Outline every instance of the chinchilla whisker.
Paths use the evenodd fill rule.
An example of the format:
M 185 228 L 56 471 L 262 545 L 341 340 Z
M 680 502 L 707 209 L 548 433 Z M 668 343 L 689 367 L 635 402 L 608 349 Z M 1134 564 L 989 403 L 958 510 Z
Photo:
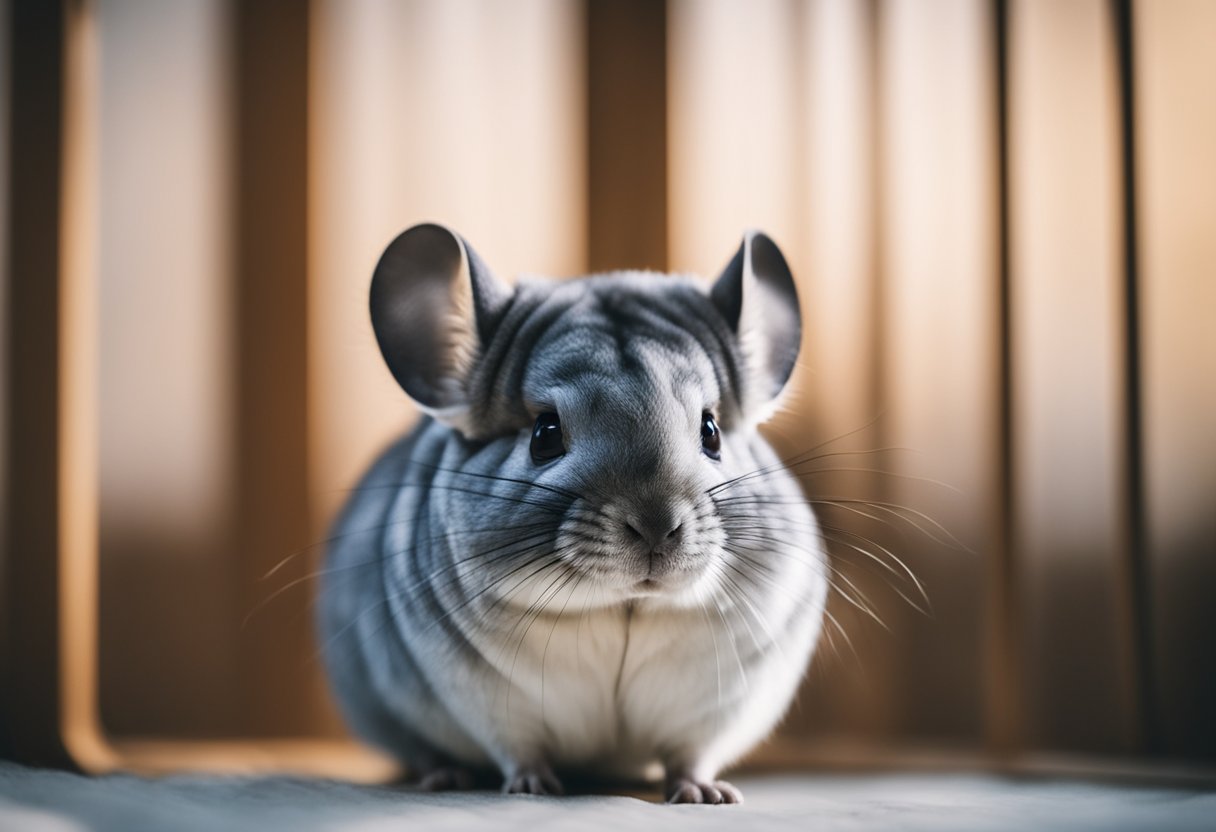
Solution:
M 875 620 L 881 626 L 890 632 L 890 629 L 870 606 L 872 602 L 865 595 L 849 578 L 829 563 L 827 568 L 847 583 L 857 594 L 861 601 L 856 599 L 846 593 L 834 582 L 829 579 L 829 586 L 855 607 Z M 736 549 L 732 552 L 742 559 L 750 562 L 757 567 L 768 566 Z M 767 551 L 762 554 L 775 554 Z
M 315 662 L 321 659 L 326 651 L 331 647 L 334 642 L 356 626 L 368 615 L 377 610 L 390 604 L 395 596 L 387 595 L 375 603 L 363 609 L 331 634 L 321 643 L 316 648 L 310 658 L 310 662 Z
M 887 585 L 912 607 L 922 614 L 930 618 L 934 616 L 932 603 L 921 582 L 904 562 L 884 548 L 883 550 L 903 568 L 904 572 L 913 583 L 924 603 L 923 607 L 906 594 L 896 585 L 888 580 Z M 900 576 L 891 566 L 872 552 L 849 541 L 829 538 L 824 538 L 831 543 L 842 545 L 865 556 L 893 574 Z M 872 545 L 882 547 L 870 540 Z
M 918 603 L 886 576 L 882 576 L 886 585 L 911 607 L 927 617 L 933 617 L 932 604 L 921 583 L 903 561 L 880 545 L 859 535 L 858 537 L 880 548 L 896 561 L 904 569 L 904 573 L 900 573 L 873 553 L 851 542 L 833 539 L 822 534 L 816 534 L 818 538 L 827 542 L 846 546 L 865 556 L 885 569 L 889 575 L 901 580 L 904 574 L 910 579 L 924 602 L 924 606 Z M 766 545 L 766 550 L 760 554 L 790 557 L 777 548 L 782 545 L 791 545 L 813 554 L 813 551 L 790 540 L 781 541 L 763 534 L 745 534 L 736 537 Z
M 380 558 L 372 561 L 361 562 L 318 570 L 292 580 L 256 603 L 244 617 L 241 622 L 240 629 L 244 630 L 255 616 L 277 598 L 297 586 L 327 575 L 336 574 L 370 566 L 381 562 Z
M 709 619 L 704 602 L 700 602 L 698 606 L 707 629 L 710 634 L 714 649 L 716 684 L 716 724 L 720 726 L 722 697 L 722 687 L 721 660 L 717 637 L 713 626 Z
M 576 667 L 581 667 L 581 632 L 590 607 L 592 596 L 592 592 L 586 592 L 584 596 L 582 608 L 576 625 L 575 642 Z
M 872 619 L 886 631 L 891 632 L 890 628 L 866 604 L 852 597 L 846 592 L 833 580 L 829 578 L 828 583 L 829 588 L 845 601 L 868 617 Z
M 437 625 L 448 620 L 453 615 L 465 609 L 501 584 L 524 569 L 534 565 L 541 564 L 515 583 L 502 598 L 508 599 L 530 580 L 546 570 L 560 564 L 560 560 L 553 556 L 542 553 L 534 558 L 512 569 L 504 575 L 496 579 L 463 602 L 448 609 L 442 615 L 428 623 L 423 631 L 429 631 Z
M 594 545 L 598 545 L 602 544 L 602 540 L 583 531 L 572 525 L 568 525 L 562 529 L 562 535 L 571 537 L 576 540 Z
M 427 486 L 435 490 L 451 491 L 470 495 L 495 499 L 518 504 L 531 506 L 542 510 L 561 515 L 565 513 L 567 507 L 544 502 L 490 492 L 484 492 L 449 484 L 438 484 L 432 483 Z
M 777 574 L 769 565 L 754 555 L 772 554 L 768 552 L 758 552 L 754 550 L 750 550 L 752 554 L 748 554 L 748 550 L 744 547 L 737 546 L 728 550 L 741 561 L 756 571 L 752 578 L 765 581 L 774 589 L 786 595 L 799 603 L 803 603 L 805 599 L 799 599 L 780 583 Z
M 951 536 L 950 540 L 944 539 L 900 512 L 894 507 L 887 507 L 863 500 L 816 500 L 815 504 L 834 508 L 872 520 L 901 533 L 910 527 L 934 543 L 947 549 L 974 554 L 974 551 L 966 547 Z M 887 513 L 887 517 L 879 516 L 855 507 L 860 505 Z M 931 522 L 948 534 L 944 527 L 925 516 L 926 522 Z M 906 526 L 897 525 L 891 518 L 902 521 Z
M 492 481 L 513 483 L 543 490 L 574 500 L 584 499 L 582 495 L 571 490 L 518 478 L 508 477 L 450 468 L 419 462 L 414 464 L 440 472 Z
M 349 628 L 358 624 L 363 618 L 382 607 L 411 596 L 424 582 L 419 582 L 387 595 L 379 602 L 364 610 L 351 620 L 338 632 L 334 633 L 333 638 L 343 635 Z M 543 555 L 528 561 L 505 575 L 485 589 L 492 589 L 495 584 L 510 577 L 520 569 L 525 568 L 540 559 Z M 317 652 L 314 656 L 314 661 L 327 648 L 331 639 L 329 639 Z M 530 550 L 526 549 L 518 552 L 511 552 L 509 556 L 523 556 Z M 446 616 L 442 616 L 431 624 L 439 623 Z M 541 546 L 532 546 L 533 551 Z M 448 611 L 447 615 L 451 615 L 453 611 Z M 470 602 L 478 596 L 474 596 Z
M 567 507 L 561 504 L 529 500 L 516 496 L 484 491 L 479 491 L 450 484 L 427 482 L 379 484 L 362 486 L 352 490 L 358 492 L 362 492 L 391 489 L 397 491 L 406 488 L 424 488 L 430 490 L 450 491 L 509 502 L 533 506 L 537 508 L 555 513 L 564 513 Z
M 570 601 L 579 587 L 583 582 L 583 576 L 575 570 L 571 570 L 576 580 L 563 605 L 555 617 L 553 626 L 547 639 L 546 643 L 542 656 L 542 672 L 548 652 L 556 627 L 560 620 L 564 615 Z
M 813 533 L 819 539 L 843 545 L 867 557 L 887 571 L 898 578 L 905 576 L 910 580 L 925 603 L 924 609 L 893 584 L 888 585 L 912 606 L 923 614 L 932 617 L 932 604 L 922 583 L 908 565 L 900 558 L 877 541 L 853 531 L 820 523 L 819 528 L 826 532 L 832 532 L 845 535 L 864 542 L 877 548 L 898 565 L 902 573 L 874 553 L 851 542 L 832 538 L 820 532 Z M 804 549 L 794 540 L 780 540 L 767 534 L 768 528 L 760 525 L 742 525 L 738 529 L 775 547 L 782 545 L 794 545 Z
M 907 523 L 934 542 L 951 549 L 974 555 L 975 551 L 961 542 L 941 523 L 924 512 L 899 504 L 853 498 L 820 498 L 815 500 L 814 504 L 831 505 L 845 509 L 849 504 L 864 505 L 882 511 Z M 901 512 L 907 512 L 923 520 L 943 535 L 945 539 L 939 537 L 902 514 Z M 853 511 L 881 522 L 883 520 L 855 509 Z
M 873 426 L 882 417 L 882 411 L 863 425 L 838 436 L 820 443 L 803 452 L 779 460 L 775 463 L 756 469 L 714 486 L 708 491 L 711 493 L 732 484 L 743 481 L 747 478 L 759 473 L 771 471 L 780 471 L 792 464 L 797 464 L 798 460 L 805 458 L 826 447 L 857 434 Z
M 957 494 L 964 494 L 959 488 L 943 481 L 927 477 L 872 468 L 856 467 L 832 467 L 798 471 L 790 469 L 791 474 L 800 479 L 806 477 L 817 475 L 840 473 L 866 473 L 937 486 Z
M 860 661 L 860 657 L 846 630 L 836 617 L 830 611 L 825 608 L 824 613 L 825 618 L 840 634 L 853 654 L 855 660 Z M 836 650 L 834 642 L 829 642 L 833 644 L 833 649 Z
M 784 658 L 788 658 L 778 639 L 748 597 L 746 591 L 736 579 L 723 575 L 727 585 L 726 591 L 729 597 L 737 604 L 741 603 L 745 606 L 747 611 L 742 618 L 757 652 L 762 652 L 764 647 L 775 646 Z M 749 617 L 757 623 L 763 631 L 767 640 L 762 647 L 749 622 Z M 724 565 L 733 571 L 744 580 L 748 580 L 750 576 L 735 564 L 728 561 Z
M 457 569 L 461 566 L 476 561 L 485 567 L 524 554 L 542 546 L 551 537 L 552 531 L 550 524 L 544 524 L 540 530 L 499 543 L 489 548 L 476 551 L 464 557 L 452 561 L 429 571 L 418 580 L 405 588 L 405 592 L 410 593 Z M 410 549 L 392 553 L 394 557 L 406 554 Z M 527 544 L 521 549 L 516 549 L 523 544 Z M 450 584 L 439 587 L 447 588 Z
M 769 586 L 777 591 L 781 592 L 799 604 L 805 603 L 805 599 L 797 597 L 786 587 L 777 580 L 770 565 L 753 558 L 737 547 L 728 547 L 726 550 L 757 571 L 748 577 L 766 581 Z M 739 574 L 747 574 L 741 570 Z
M 575 570 L 571 570 L 574 581 L 560 609 L 554 619 L 542 653 L 541 662 L 541 712 L 542 724 L 544 720 L 545 690 L 545 670 L 551 643 L 555 632 L 569 604 L 582 582 L 582 575 Z
M 534 561 L 537 550 L 547 550 L 546 542 L 551 535 L 549 531 L 542 531 L 502 543 L 488 549 L 479 551 L 431 570 L 425 575 L 396 593 L 397 598 L 409 596 L 422 587 L 432 584 L 437 579 L 455 571 L 462 565 L 476 561 L 484 567 L 519 557 L 529 558 L 513 571 L 525 568 Z M 457 574 L 453 579 L 433 587 L 438 591 L 445 591 L 459 584 L 461 578 Z M 509 578 L 513 572 L 502 576 L 503 579 Z M 479 596 L 475 595 L 469 601 L 475 600 Z M 493 583 L 485 589 L 493 589 Z
M 538 563 L 542 565 L 521 579 L 504 595 L 503 600 L 507 600 L 532 577 L 560 561 L 556 553 L 552 552 L 551 547 L 542 542 L 520 551 L 501 556 L 505 560 L 515 557 L 526 557 L 527 559 L 513 567 L 507 572 L 479 589 L 447 613 L 448 616 L 475 603 L 498 586 L 525 569 Z M 460 577 L 456 576 L 441 589 L 446 589 L 460 584 Z M 419 585 L 424 585 L 430 581 L 424 579 Z M 488 562 L 482 565 L 493 565 Z
M 712 486 L 706 493 L 713 494 L 725 491 L 744 483 L 762 479 L 766 477 L 779 476 L 789 473 L 796 473 L 797 469 L 803 466 L 826 459 L 843 456 L 864 456 L 901 451 L 913 453 L 915 449 L 899 446 L 888 446 L 879 448 L 860 450 L 838 451 L 789 458 L 778 463 L 747 472 Z M 815 469 L 828 471 L 850 469 Z M 875 471 L 875 473 L 887 473 L 880 471 Z
M 346 564 L 341 566 L 324 568 L 294 579 L 276 590 L 256 604 L 243 619 L 240 626 L 243 630 L 258 613 L 279 597 L 295 587 L 324 576 L 338 574 L 381 564 L 385 561 L 382 556 L 369 560 Z M 440 573 L 468 561 L 481 559 L 506 545 L 514 545 L 541 535 L 548 535 L 547 531 L 517 539 L 507 544 L 501 544 L 486 552 L 481 552 L 445 567 Z M 415 589 L 438 575 L 434 573 L 411 588 Z M 489 562 L 494 562 L 498 558 L 491 558 Z
M 902 571 L 917 587 L 919 592 L 924 593 L 922 584 L 912 569 L 907 563 L 888 548 L 872 538 L 853 530 L 829 524 L 821 523 L 820 526 L 827 534 L 844 535 L 850 538 L 875 547 L 894 562 Z M 887 563 L 880 559 L 876 559 L 881 563 Z
M 814 504 L 844 511 L 873 521 L 889 528 L 902 535 L 910 527 L 930 540 L 948 549 L 959 551 L 958 547 L 938 537 L 906 516 L 889 509 L 884 509 L 867 500 L 855 499 L 826 498 L 814 500 Z M 880 511 L 886 511 L 887 516 L 881 516 L 857 507 L 862 506 Z M 891 519 L 902 521 L 905 525 L 899 525 Z
M 369 534 L 395 526 L 406 524 L 408 521 L 398 520 L 363 529 L 352 530 L 331 536 L 325 539 L 308 545 L 292 552 L 279 561 L 258 579 L 262 581 L 269 579 L 291 561 L 319 547 L 331 545 L 349 537 L 361 534 Z
M 540 567 L 528 573 L 513 584 L 498 600 L 499 605 L 506 607 L 514 596 L 524 588 L 536 576 L 555 565 L 573 571 L 569 565 L 562 561 L 568 549 L 549 545 L 542 545 L 534 548 L 543 550 L 540 555 L 515 566 L 511 570 L 480 589 L 451 612 L 455 612 L 468 606 L 505 581 L 537 562 L 544 560 Z M 511 632 L 515 631 L 513 626 Z
M 438 591 L 447 591 L 460 586 L 463 579 L 458 570 L 460 566 L 475 561 L 481 569 L 507 562 L 519 557 L 532 558 L 540 551 L 550 549 L 547 545 L 549 534 L 545 532 L 505 544 L 488 552 L 461 559 L 431 570 L 406 589 L 410 593 L 427 586 L 431 586 Z M 519 568 L 525 568 L 532 561 L 525 561 Z M 478 599 L 479 593 L 469 599 L 470 602 Z M 514 548 L 525 542 L 528 544 L 522 548 Z M 484 589 L 493 589 L 495 585 L 491 584 Z M 440 578 L 444 579 L 444 583 L 437 583 Z M 485 556 L 493 553 L 493 557 Z
M 740 619 L 744 624 L 752 644 L 752 652 L 749 656 L 761 653 L 768 642 L 762 644 L 751 626 L 749 613 L 740 606 L 743 595 L 742 589 L 737 580 L 724 572 L 719 575 L 723 583 L 722 590 L 729 602 L 742 613 Z M 742 576 L 746 575 L 734 564 L 725 564 L 725 567 Z
M 507 678 L 507 712 L 510 713 L 510 701 L 513 688 L 513 678 L 520 651 L 532 627 L 543 612 L 549 601 L 557 596 L 560 592 L 573 578 L 577 576 L 577 572 L 565 564 L 560 564 L 566 571 L 559 571 L 541 593 L 536 600 L 532 602 L 507 635 L 508 641 L 520 625 L 527 621 L 523 632 L 516 643 L 511 665 Z M 543 677 L 541 687 L 543 696 Z
M 750 685 L 742 658 L 739 652 L 735 637 L 729 637 L 728 642 L 735 660 L 736 667 L 738 671 L 739 678 L 743 685 L 745 693 L 750 693 Z M 731 629 L 722 611 L 721 606 L 717 603 L 717 599 L 713 599 L 712 607 L 723 626 L 723 632 L 729 634 Z
M 891 629 L 881 619 L 873 609 L 873 603 L 859 587 L 841 570 L 837 567 L 829 564 L 828 568 L 832 574 L 844 581 L 855 594 L 858 601 L 851 598 L 831 582 L 835 590 L 873 619 L 889 633 Z
M 519 616 L 507 634 L 507 642 L 511 639 L 519 627 L 530 621 L 534 622 L 543 612 L 550 598 L 555 597 L 560 590 L 559 583 L 569 579 L 578 573 L 560 560 L 556 562 L 564 569 L 559 569 L 537 596 Z M 515 645 L 514 658 L 517 659 L 519 650 L 527 636 L 527 629 Z M 530 630 L 531 623 L 527 624 Z M 515 667 L 513 658 L 512 667 Z
M 881 522 L 883 520 L 851 506 L 864 505 L 883 510 L 892 516 L 902 520 L 929 539 L 946 547 L 971 554 L 975 552 L 960 541 L 941 523 L 924 512 L 899 504 L 855 498 L 829 497 L 820 497 L 797 499 L 774 499 L 740 496 L 734 497 L 715 498 L 718 504 L 725 509 L 737 506 L 794 505 L 800 504 L 833 506 Z M 943 540 L 909 518 L 899 512 L 907 512 L 923 520 L 941 532 L 947 539 Z
M 824 638 L 826 638 L 828 644 L 837 660 L 842 658 L 830 630 L 827 626 L 823 626 L 821 631 Z M 809 672 L 815 672 L 815 666 L 818 662 L 813 661 Z M 826 619 L 828 613 L 826 608 L 824 614 Z
M 327 546 L 352 536 L 380 532 L 390 528 L 409 524 L 411 520 L 400 520 L 364 528 L 351 530 L 312 544 L 289 554 L 258 579 L 263 582 L 276 574 L 290 561 L 320 546 Z M 519 531 L 530 527 L 551 526 L 553 521 L 539 521 L 528 524 L 449 531 L 426 539 L 420 542 L 425 543 L 435 542 L 447 538 L 496 532 Z M 365 564 L 379 563 L 383 559 L 377 558 Z M 318 575 L 325 574 L 325 570 L 313 574 Z
M 893 528 L 898 528 L 892 523 L 856 508 L 856 506 L 865 506 L 885 513 L 891 517 L 902 521 L 934 542 L 947 548 L 974 554 L 976 553 L 960 541 L 939 521 L 922 511 L 901 504 L 850 497 L 816 497 L 809 501 L 814 505 L 833 506 L 879 522 L 885 522 Z M 904 511 L 922 520 L 942 535 L 940 537 L 905 515 Z
M 754 543 L 763 544 L 766 548 L 763 553 L 769 553 L 769 547 L 778 547 L 772 551 L 776 554 L 787 555 L 788 553 L 779 552 L 779 548 L 785 545 L 791 546 L 814 557 L 817 555 L 817 551 L 792 538 L 781 539 L 772 535 L 768 529 L 758 525 L 749 528 L 740 525 L 732 529 L 730 533 L 731 538 L 736 541 L 745 540 Z M 817 539 L 822 539 L 820 535 L 815 535 Z

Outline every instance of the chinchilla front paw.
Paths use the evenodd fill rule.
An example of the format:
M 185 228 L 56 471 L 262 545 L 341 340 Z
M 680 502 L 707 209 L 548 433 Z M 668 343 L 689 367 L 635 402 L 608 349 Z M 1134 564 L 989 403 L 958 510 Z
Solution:
M 565 793 L 562 784 L 547 765 L 542 764 L 533 766 L 521 767 L 505 778 L 502 789 L 503 793 L 510 794 L 553 795 L 561 795 Z
M 673 804 L 737 804 L 743 802 L 742 794 L 737 788 L 728 782 L 720 780 L 708 782 L 700 782 L 688 777 L 682 776 L 668 780 L 666 791 L 667 802 Z

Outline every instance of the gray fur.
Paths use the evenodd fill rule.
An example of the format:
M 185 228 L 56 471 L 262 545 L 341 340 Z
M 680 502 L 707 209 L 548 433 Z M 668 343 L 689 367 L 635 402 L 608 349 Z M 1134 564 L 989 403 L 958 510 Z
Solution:
M 818 637 L 827 583 L 818 527 L 798 485 L 754 428 L 789 375 L 797 348 L 798 314 L 792 279 L 775 245 L 763 235 L 749 236 L 711 294 L 692 278 L 621 272 L 566 282 L 524 280 L 512 291 L 498 283 L 460 237 L 438 226 L 418 226 L 394 240 L 376 272 L 371 310 L 378 337 L 392 372 L 432 415 L 384 453 L 353 494 L 339 521 L 320 596 L 319 631 L 329 675 L 342 710 L 356 734 L 396 755 L 421 776 L 453 767 L 499 769 L 509 791 L 545 792 L 559 788 L 553 770 L 632 777 L 660 763 L 673 799 L 730 803 L 738 793 L 713 778 L 771 730 L 788 705 Z M 559 414 L 567 454 L 541 466 L 529 452 L 533 422 L 543 410 Z M 723 431 L 720 462 L 702 452 L 701 412 L 714 413 Z

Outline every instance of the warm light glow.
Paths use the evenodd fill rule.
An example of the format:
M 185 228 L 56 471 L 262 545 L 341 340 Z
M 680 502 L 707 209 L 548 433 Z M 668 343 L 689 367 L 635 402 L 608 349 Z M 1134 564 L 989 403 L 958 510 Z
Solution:
M 121 551 L 133 535 L 180 541 L 214 541 L 211 545 L 172 544 L 163 556 L 179 556 L 191 550 L 202 554 L 220 543 L 215 533 L 229 521 L 233 449 L 234 334 L 231 297 L 232 237 L 229 174 L 231 170 L 227 17 L 221 4 L 161 4 L 147 9 L 135 3 L 102 4 L 91 15 L 99 51 L 88 79 L 97 87 L 96 176 L 97 271 L 99 308 L 100 466 L 103 532 Z
M 581 273 L 585 263 L 584 199 L 585 195 L 581 20 L 577 5 L 553 0 L 495 5 L 459 0 L 455 2 L 408 4 L 355 4 L 328 1 L 315 4 L 313 141 L 310 393 L 312 404 L 313 482 L 319 517 L 326 523 L 375 454 L 410 423 L 414 410 L 384 366 L 373 337 L 367 312 L 367 289 L 378 256 L 396 234 L 418 221 L 441 221 L 461 233 L 500 276 L 510 280 L 521 272 L 559 276 Z
M 911 730 L 969 734 L 984 730 L 989 647 L 985 641 L 986 571 L 995 568 L 999 545 L 997 486 L 999 339 L 997 288 L 997 174 L 994 88 L 988 7 L 962 0 L 925 6 L 885 3 L 880 20 L 881 85 L 882 281 L 884 296 L 881 320 L 884 444 L 912 449 L 901 472 L 946 483 L 958 492 L 914 479 L 887 478 L 884 482 L 890 501 L 918 508 L 945 524 L 977 553 L 966 557 L 925 539 L 906 542 L 907 559 L 930 589 L 935 611 L 933 624 L 906 608 L 894 604 L 890 616 L 905 645 L 918 645 L 916 659 L 898 659 L 892 710 Z
M 1026 625 L 1028 729 L 1032 734 L 1118 750 L 1131 744 L 1134 719 L 1133 668 L 1118 635 L 1127 631 L 1121 576 L 1127 553 L 1124 501 L 1124 313 L 1119 126 L 1111 4 L 1092 0 L 1061 4 L 1017 3 L 1011 16 L 1011 288 L 1015 503 Z M 1077 606 L 1077 593 L 1085 594 L 1086 604 Z
M 98 452 L 97 321 L 98 299 L 97 262 L 97 84 L 97 35 L 94 18 L 79 7 L 68 16 L 65 75 L 62 215 L 61 296 L 60 421 L 60 552 L 60 706 L 64 745 L 85 770 L 100 771 L 116 765 L 117 758 L 102 732 L 98 712 L 97 620 L 98 600 Z

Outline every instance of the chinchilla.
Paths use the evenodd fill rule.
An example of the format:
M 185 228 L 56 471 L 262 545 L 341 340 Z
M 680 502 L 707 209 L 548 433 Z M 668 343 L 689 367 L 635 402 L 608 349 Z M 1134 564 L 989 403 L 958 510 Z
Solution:
M 389 245 L 376 267 L 369 296 L 372 322 L 385 362 L 400 385 L 427 414 L 413 431 L 384 452 L 352 494 L 332 538 L 319 601 L 319 634 L 328 675 L 345 718 L 358 736 L 398 757 L 429 789 L 467 786 L 476 771 L 501 772 L 506 793 L 561 793 L 563 776 L 635 777 L 662 769 L 670 802 L 739 803 L 739 790 L 716 777 L 773 729 L 789 705 L 819 637 L 828 582 L 817 523 L 797 482 L 757 430 L 792 372 L 800 341 L 800 316 L 793 278 L 778 247 L 765 235 L 751 232 L 711 288 L 690 277 L 624 271 L 561 282 L 523 278 L 513 289 L 498 281 L 465 240 L 443 226 L 428 224 L 408 228 Z

